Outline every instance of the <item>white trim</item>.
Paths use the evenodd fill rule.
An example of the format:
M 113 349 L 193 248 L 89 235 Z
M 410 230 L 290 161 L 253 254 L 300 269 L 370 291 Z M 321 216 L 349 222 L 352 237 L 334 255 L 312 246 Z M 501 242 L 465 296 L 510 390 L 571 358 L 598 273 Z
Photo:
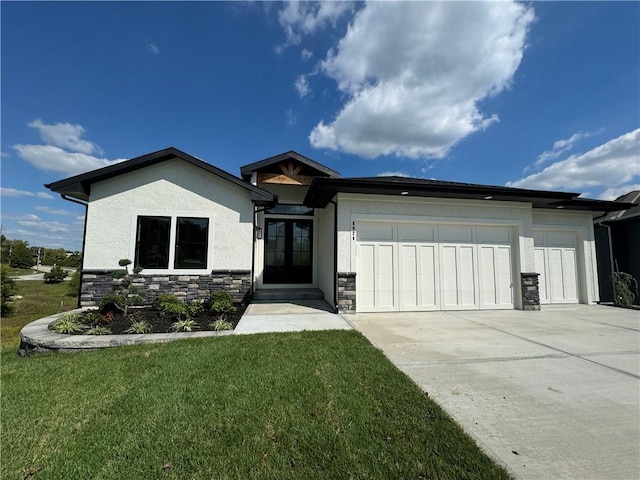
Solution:
M 460 199 L 437 197 L 399 196 L 372 194 L 338 193 L 338 200 L 363 201 L 367 202 L 404 203 L 425 203 L 437 205 L 444 205 L 485 207 L 506 208 L 519 208 L 528 210 L 532 210 L 532 202 L 516 202 L 478 199 Z

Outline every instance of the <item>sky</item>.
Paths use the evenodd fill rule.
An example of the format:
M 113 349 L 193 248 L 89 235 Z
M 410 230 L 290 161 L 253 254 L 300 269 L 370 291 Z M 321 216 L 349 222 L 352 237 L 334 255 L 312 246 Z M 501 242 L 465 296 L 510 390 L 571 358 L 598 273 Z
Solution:
M 640 187 L 640 2 L 289 2 L 1 2 L 1 232 L 10 239 L 25 239 L 32 245 L 81 250 L 84 208 L 48 191 L 43 184 L 173 146 L 238 176 L 241 166 L 293 150 L 340 172 L 343 177 L 392 175 L 580 193 L 589 198 L 612 199 Z

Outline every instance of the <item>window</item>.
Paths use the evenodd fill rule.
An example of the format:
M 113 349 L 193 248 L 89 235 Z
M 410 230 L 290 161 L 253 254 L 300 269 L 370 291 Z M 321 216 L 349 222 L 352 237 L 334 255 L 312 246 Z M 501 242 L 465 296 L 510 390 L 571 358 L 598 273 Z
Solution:
M 303 205 L 285 204 L 279 204 L 265 211 L 266 214 L 285 214 L 290 215 L 313 216 L 314 214 L 314 209 Z
M 175 254 L 174 268 L 179 269 L 207 269 L 208 238 L 208 226 L 209 220 L 205 218 L 178 217 L 177 222 Z
M 135 265 L 143 268 L 164 269 L 168 268 L 171 217 L 162 217 L 140 216 L 138 219 L 135 258 Z

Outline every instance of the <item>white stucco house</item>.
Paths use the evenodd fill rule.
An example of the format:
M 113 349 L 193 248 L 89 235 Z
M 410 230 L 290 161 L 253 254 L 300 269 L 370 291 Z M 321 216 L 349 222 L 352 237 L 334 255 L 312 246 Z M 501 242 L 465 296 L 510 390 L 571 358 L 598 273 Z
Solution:
M 240 167 L 241 178 L 172 147 L 46 185 L 66 199 L 86 205 L 86 211 L 80 305 L 93 305 L 111 290 L 119 259 L 128 258 L 143 269 L 138 282 L 147 288 L 149 302 L 159 293 L 172 292 L 187 299 L 207 297 L 212 290 L 226 288 L 239 300 L 249 301 L 256 293 L 272 290 L 316 289 L 328 303 L 343 312 L 479 309 L 536 309 L 547 303 L 593 303 L 599 300 L 593 226 L 593 216 L 630 207 L 623 203 L 579 198 L 579 193 L 552 192 L 398 177 L 343 178 L 335 171 L 293 151 Z

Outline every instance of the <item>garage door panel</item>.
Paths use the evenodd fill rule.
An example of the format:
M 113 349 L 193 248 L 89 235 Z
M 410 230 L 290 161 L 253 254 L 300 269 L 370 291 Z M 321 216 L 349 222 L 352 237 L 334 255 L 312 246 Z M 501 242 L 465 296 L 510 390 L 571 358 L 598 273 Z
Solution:
M 437 283 L 438 279 L 437 274 L 437 250 L 435 245 L 424 245 L 419 248 L 420 255 L 419 270 L 419 277 L 420 305 L 429 308 L 434 309 L 438 308 L 438 294 Z
M 374 293 L 375 285 L 374 279 L 375 265 L 375 259 L 374 250 L 375 248 L 373 244 L 361 244 L 358 248 L 358 258 L 357 287 L 357 305 L 367 308 L 375 305 Z
M 376 291 L 377 295 L 376 301 L 376 305 L 382 307 L 390 307 L 394 306 L 394 260 L 393 255 L 394 245 L 380 245 L 377 247 L 378 253 L 377 263 L 378 269 L 376 277 L 377 285 Z
M 398 242 L 435 242 L 436 229 L 433 225 L 409 223 L 400 223 L 398 226 Z
M 443 306 L 446 307 L 458 306 L 458 289 L 457 262 L 456 247 L 451 245 L 443 245 L 440 250 L 441 255 L 440 256 L 441 264 L 440 268 L 441 274 L 441 286 Z
M 539 283 L 539 294 L 540 302 L 544 304 L 550 303 L 549 290 L 548 292 L 547 279 L 548 276 L 547 271 L 547 261 L 546 256 L 547 250 L 543 248 L 537 248 L 534 250 L 535 260 L 535 264 L 537 272 L 539 275 L 538 279 Z
M 472 243 L 474 240 L 474 227 L 468 226 L 439 226 L 438 239 L 440 243 L 451 243 L 455 244 L 462 243 Z
M 416 307 L 418 304 L 418 276 L 417 272 L 418 262 L 418 245 L 400 245 L 400 296 L 399 300 L 401 308 L 408 307 Z
M 541 304 L 566 303 L 579 303 L 578 288 L 578 280 L 577 271 L 578 267 L 576 243 L 576 233 L 569 231 L 539 231 L 534 233 L 536 270 L 539 274 L 539 282 L 540 300 Z
M 475 248 L 472 246 L 458 246 L 458 252 L 459 256 L 458 263 L 458 273 L 459 281 L 458 286 L 460 295 L 459 296 L 459 306 L 468 306 L 468 307 L 477 305 L 476 296 L 476 289 L 475 280 L 476 276 L 475 271 L 474 254 Z
M 395 226 L 392 224 L 373 222 L 375 223 L 359 223 L 357 229 L 358 241 L 383 242 L 389 242 L 394 240 L 394 234 Z
M 479 276 L 480 280 L 479 285 L 481 308 L 513 308 L 512 270 L 511 267 L 511 248 L 508 246 L 487 246 L 481 245 L 479 248 Z
M 477 227 L 477 243 L 500 244 L 511 244 L 511 229 L 503 227 Z

